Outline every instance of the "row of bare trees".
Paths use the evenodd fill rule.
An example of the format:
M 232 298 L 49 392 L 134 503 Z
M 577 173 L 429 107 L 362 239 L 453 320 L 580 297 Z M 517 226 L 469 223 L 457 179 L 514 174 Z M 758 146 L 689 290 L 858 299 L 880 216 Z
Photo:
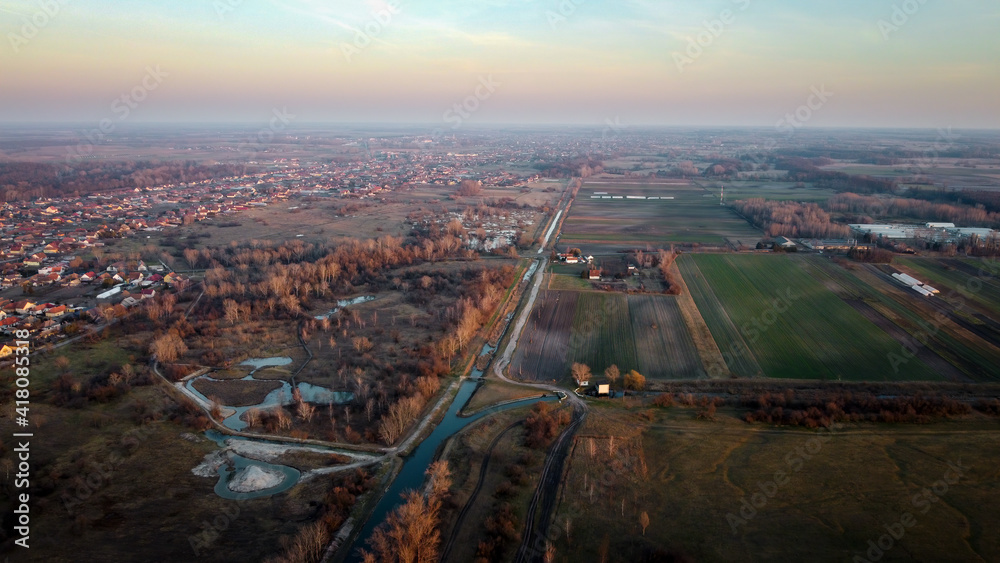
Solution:
M 829 214 L 817 204 L 767 200 L 759 197 L 733 203 L 733 207 L 769 236 L 803 237 L 816 238 L 847 238 L 851 231 L 848 226 L 833 223 Z

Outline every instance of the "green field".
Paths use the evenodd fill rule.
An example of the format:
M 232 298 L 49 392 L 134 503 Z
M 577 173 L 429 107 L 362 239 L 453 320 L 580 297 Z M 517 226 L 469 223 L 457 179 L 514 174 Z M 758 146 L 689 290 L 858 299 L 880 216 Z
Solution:
M 763 375 L 760 365 L 738 329 L 734 324 L 706 278 L 701 272 L 691 256 L 683 256 L 677 263 L 682 275 L 703 318 L 723 355 L 731 373 L 743 377 L 754 377 Z M 716 377 L 727 374 L 709 374 Z
M 550 277 L 549 285 L 549 289 L 560 290 L 585 290 L 592 289 L 591 282 L 578 276 L 559 274 L 555 274 Z
M 914 299 L 911 291 L 887 279 L 878 267 L 853 264 L 844 267 L 822 260 L 809 260 L 806 267 L 815 278 L 831 284 L 842 298 L 868 312 L 873 321 L 889 331 L 903 331 L 907 340 L 925 342 L 918 350 L 918 356 L 939 373 L 953 381 L 1000 381 L 1000 351 L 976 335 L 950 322 L 941 324 L 930 336 L 927 331 L 928 319 L 936 318 L 941 304 L 973 303 L 950 291 L 945 285 L 941 285 L 942 294 L 930 300 Z M 974 308 L 970 307 L 959 315 L 985 327 L 986 323 L 974 316 Z
M 681 267 L 696 302 L 734 373 L 745 376 L 744 355 L 748 349 L 760 366 L 762 374 L 768 377 L 833 380 L 882 380 L 903 378 L 910 380 L 938 380 L 942 377 L 918 359 L 911 360 L 902 374 L 895 375 L 890 368 L 889 354 L 899 352 L 900 344 L 845 302 L 813 276 L 805 267 L 813 258 L 763 255 L 690 255 L 681 258 Z M 703 282 L 697 276 L 697 272 L 704 276 Z M 710 294 L 705 289 L 705 284 L 712 289 Z M 725 322 L 724 315 L 729 317 L 730 323 Z
M 760 240 L 762 234 L 728 208 L 719 205 L 718 192 L 691 185 L 587 183 L 581 189 L 562 228 L 560 243 L 567 247 L 580 247 L 586 252 L 613 252 L 627 248 L 665 248 L 671 244 L 698 244 L 710 246 L 725 246 L 739 242 L 751 247 Z M 591 199 L 595 192 L 605 192 L 614 196 L 674 197 L 670 200 Z
M 975 259 L 898 258 L 896 263 L 924 282 L 929 284 L 943 292 L 946 298 L 969 299 L 985 308 L 996 316 L 1000 311 L 1000 278 L 1000 262 Z

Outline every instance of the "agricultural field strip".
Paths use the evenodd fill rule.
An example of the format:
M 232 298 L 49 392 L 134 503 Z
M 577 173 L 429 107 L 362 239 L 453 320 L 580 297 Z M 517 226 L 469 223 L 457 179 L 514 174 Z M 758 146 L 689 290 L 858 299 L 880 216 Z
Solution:
M 568 367 L 566 357 L 570 344 L 571 329 L 577 306 L 577 292 L 546 291 L 539 292 L 539 297 L 526 322 L 509 370 L 512 376 L 532 380 L 543 380 L 560 379 L 566 375 Z
M 601 373 L 614 363 L 624 370 L 637 369 L 639 365 L 627 299 L 624 294 L 593 293 L 584 293 L 579 296 L 573 322 L 569 360 L 587 364 L 596 373 Z
M 728 358 L 729 369 L 737 375 L 745 377 L 755 377 L 762 373 L 760 365 L 729 316 L 694 260 L 693 256 L 682 256 L 678 262 L 678 266 L 696 304 L 725 358 Z
M 696 186 L 643 187 L 620 190 L 613 184 L 585 184 L 564 225 L 562 241 L 598 244 L 602 242 L 639 244 L 644 243 L 696 243 L 721 244 L 730 239 L 754 242 L 759 239 L 760 233 L 729 209 L 718 205 L 718 199 L 706 198 L 706 190 Z M 590 192 L 611 190 L 620 195 L 641 195 L 679 198 L 674 200 L 661 200 L 645 201 L 621 199 L 609 200 L 590 200 Z M 612 227 L 622 225 L 617 231 Z M 608 232 L 600 232 L 605 227 Z
M 711 378 L 723 378 L 730 374 L 721 351 L 691 293 L 676 261 L 673 268 L 676 279 L 680 286 L 681 293 L 677 297 L 678 308 L 688 328 L 689 335 L 693 340 L 704 369 L 704 373 Z
M 586 363 L 598 379 L 608 366 L 614 364 L 624 371 L 635 369 L 652 379 L 704 377 L 700 356 L 674 298 L 660 295 L 630 295 L 611 293 L 549 290 L 540 294 L 541 301 L 532 313 L 511 369 L 514 376 L 536 380 L 559 379 L 568 375 L 570 362 Z
M 700 356 L 679 308 L 676 297 L 654 295 L 629 295 L 628 301 L 639 364 L 639 371 L 648 377 L 677 379 L 702 377 L 706 374 L 702 368 Z

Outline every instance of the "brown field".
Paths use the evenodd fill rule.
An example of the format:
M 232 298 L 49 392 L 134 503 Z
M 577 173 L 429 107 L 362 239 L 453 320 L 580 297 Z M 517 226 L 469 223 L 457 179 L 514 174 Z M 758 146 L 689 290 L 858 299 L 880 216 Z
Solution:
M 648 377 L 673 379 L 680 378 L 697 378 L 706 376 L 701 360 L 678 305 L 677 298 L 668 296 L 642 295 L 629 295 L 628 306 L 632 321 L 633 331 L 639 364 L 639 371 Z
M 568 375 L 567 354 L 570 348 L 570 339 L 579 293 L 575 292 L 549 291 L 544 290 L 539 292 L 538 299 L 525 327 L 509 369 L 510 375 L 520 379 L 537 381 L 546 380 L 558 380 Z
M 613 364 L 626 371 L 634 369 L 651 379 L 703 378 L 706 373 L 696 345 L 675 297 L 660 295 L 627 295 L 619 293 L 596 292 L 556 291 L 541 291 L 510 368 L 511 376 L 528 380 L 559 380 L 568 376 L 570 364 L 575 361 L 587 364 L 598 378 L 606 368 Z

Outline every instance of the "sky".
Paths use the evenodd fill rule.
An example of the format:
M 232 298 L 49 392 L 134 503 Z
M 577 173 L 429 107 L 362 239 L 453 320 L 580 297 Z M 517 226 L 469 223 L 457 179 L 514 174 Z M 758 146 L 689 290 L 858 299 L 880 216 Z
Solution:
M 5 122 L 219 122 L 269 123 L 278 113 L 291 122 L 368 122 L 438 124 L 444 130 L 491 124 L 530 124 L 811 127 L 1000 128 L 1000 3 L 990 0 L 330 0 L 0 0 L 0 121 Z

